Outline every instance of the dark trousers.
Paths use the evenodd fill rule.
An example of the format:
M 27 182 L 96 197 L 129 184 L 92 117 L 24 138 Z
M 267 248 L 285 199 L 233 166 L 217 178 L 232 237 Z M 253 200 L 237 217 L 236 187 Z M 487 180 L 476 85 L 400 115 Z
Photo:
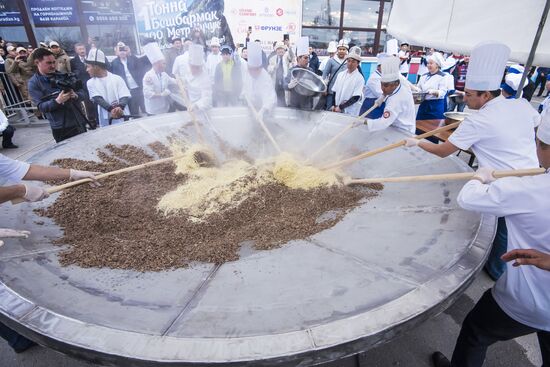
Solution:
M 545 74 L 541 76 L 539 73 L 535 81 L 535 85 L 534 90 L 536 90 L 540 83 L 540 89 L 537 95 L 538 96 L 540 97 L 543 93 L 545 89 L 546 81 L 546 76 Z
M 500 217 L 498 220 L 497 231 L 494 239 L 489 257 L 485 265 L 485 269 L 491 278 L 496 281 L 504 272 L 506 270 L 506 266 L 505 262 L 500 258 L 507 250 L 507 231 L 506 222 L 504 217 Z
M 147 113 L 146 112 L 144 102 L 143 89 L 138 87 L 130 90 L 131 96 L 131 98 L 128 104 L 129 109 L 132 116 L 139 116 L 140 114 L 140 109 L 143 114 Z
M 13 144 L 12 141 L 13 135 L 14 137 L 15 128 L 9 125 L 8 126 L 2 133 L 2 147 L 5 148 L 12 145 Z
M 276 86 L 275 89 L 277 97 L 277 106 L 282 107 L 287 107 L 284 88 Z
M 467 316 L 463 323 L 453 354 L 451 364 L 454 367 L 481 367 L 485 359 L 487 348 L 498 341 L 504 341 L 516 338 L 525 335 L 533 333 L 537 333 L 543 361 L 543 367 L 550 367 L 550 332 L 538 330 L 520 323 L 509 317 L 498 305 L 491 294 L 491 290 L 487 290 Z
M 334 94 L 327 94 L 326 99 L 326 110 L 327 110 L 331 111 L 334 104 Z
M 76 126 L 73 126 L 69 127 L 56 129 L 52 129 L 52 133 L 56 143 L 58 143 L 69 138 L 77 135 L 86 131 L 82 131 Z
M 19 352 L 21 348 L 23 348 L 30 343 L 30 340 L 19 334 L 5 325 L 0 322 L 0 337 L 7 341 L 10 347 Z

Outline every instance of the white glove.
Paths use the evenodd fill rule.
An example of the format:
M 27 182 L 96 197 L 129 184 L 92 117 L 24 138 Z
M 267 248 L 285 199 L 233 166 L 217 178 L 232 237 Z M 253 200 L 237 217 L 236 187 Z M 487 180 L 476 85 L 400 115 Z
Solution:
M 70 180 L 74 181 L 84 179 L 90 179 L 93 181 L 90 183 L 93 187 L 97 187 L 101 185 L 97 182 L 96 175 L 100 174 L 100 172 L 81 171 L 81 170 L 70 169 Z
M 420 140 L 416 138 L 406 138 L 405 141 L 405 147 L 414 147 L 419 145 Z
M 298 79 L 294 78 L 292 78 L 289 83 L 288 86 L 289 89 L 291 89 L 295 88 L 298 84 Z
M 476 172 L 473 178 L 478 180 L 485 184 L 489 184 L 497 179 L 493 176 L 494 169 L 490 167 L 480 167 Z
M 44 188 L 28 184 L 24 184 L 26 192 L 25 193 L 23 197 L 23 199 L 29 202 L 33 202 L 40 201 L 48 197 L 50 195 L 49 194 Z
M 430 95 L 432 95 L 438 97 L 439 95 L 439 94 L 438 90 L 432 89 L 430 89 L 426 92 Z
M 374 105 L 378 106 L 377 107 L 381 106 L 384 102 L 386 98 L 386 97 L 387 96 L 383 95 L 381 96 L 375 101 Z
M 166 89 L 163 91 L 162 91 L 160 95 L 163 97 L 166 97 L 172 94 L 170 90 Z

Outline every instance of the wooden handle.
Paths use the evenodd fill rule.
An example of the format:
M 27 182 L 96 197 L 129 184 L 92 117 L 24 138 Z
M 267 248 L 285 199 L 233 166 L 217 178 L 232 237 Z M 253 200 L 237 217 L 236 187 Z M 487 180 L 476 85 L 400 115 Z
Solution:
M 120 174 L 130 172 L 149 167 L 169 162 L 180 159 L 184 157 L 184 155 L 179 155 L 149 162 L 105 173 L 100 174 L 95 176 L 97 180 Z M 92 182 L 92 180 L 87 178 L 85 179 L 77 180 L 60 185 L 51 187 L 45 190 L 50 194 L 52 194 L 63 190 L 69 188 Z M 21 198 L 18 198 L 11 201 L 13 205 L 25 202 L 25 200 Z
M 201 128 L 200 128 L 197 117 L 195 113 L 191 108 L 191 102 L 186 92 L 183 80 L 178 76 L 176 76 L 176 79 L 183 98 L 187 108 L 187 111 L 190 115 L 198 136 L 200 143 L 204 145 L 204 139 Z
M 278 144 L 275 140 L 265 124 L 262 118 L 252 104 L 250 100 L 246 95 L 245 93 L 245 98 L 247 103 L 249 107 L 253 112 L 254 115 L 256 119 L 260 124 L 262 128 L 271 142 L 278 152 L 279 153 L 281 153 L 281 150 Z
M 430 181 L 453 180 L 470 180 L 475 174 L 475 172 L 467 172 L 463 173 L 444 174 L 432 175 L 410 176 L 376 178 L 364 179 L 353 179 L 345 180 L 346 185 L 360 184 L 377 183 L 400 182 L 415 182 Z M 541 168 L 536 168 L 534 169 L 506 170 L 494 171 L 492 175 L 496 178 L 515 176 L 515 177 L 536 175 L 545 173 L 547 169 Z
M 401 141 L 379 148 L 366 152 L 359 154 L 359 155 L 330 164 L 321 168 L 323 170 L 331 169 L 348 165 L 362 159 L 376 155 L 386 151 L 394 149 L 401 146 L 405 146 L 405 140 L 401 140 Z M 433 130 L 417 136 L 415 138 L 419 139 L 423 139 L 434 135 L 438 133 L 446 131 L 454 128 L 458 126 L 461 122 L 457 122 Z
M 359 122 L 372 111 L 379 106 L 375 103 L 372 107 L 359 116 L 351 123 L 342 130 L 330 140 L 322 146 L 316 151 L 308 158 L 307 162 L 311 161 L 316 156 L 322 151 L 331 145 L 338 140 L 350 130 Z

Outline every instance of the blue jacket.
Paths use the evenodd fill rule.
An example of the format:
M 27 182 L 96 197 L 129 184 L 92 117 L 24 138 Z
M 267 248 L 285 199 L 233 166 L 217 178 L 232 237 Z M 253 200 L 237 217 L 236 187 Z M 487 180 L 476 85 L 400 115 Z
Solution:
M 64 104 L 58 104 L 54 98 L 42 99 L 43 97 L 61 91 L 56 87 L 52 87 L 48 77 L 35 73 L 28 82 L 28 88 L 32 103 L 45 115 L 49 122 L 52 129 L 57 129 L 75 126 L 79 123 L 85 127 L 86 120 L 84 116 L 80 111 L 78 103 L 85 99 L 85 94 L 82 89 L 75 91 L 79 96 L 78 100 L 73 100 Z

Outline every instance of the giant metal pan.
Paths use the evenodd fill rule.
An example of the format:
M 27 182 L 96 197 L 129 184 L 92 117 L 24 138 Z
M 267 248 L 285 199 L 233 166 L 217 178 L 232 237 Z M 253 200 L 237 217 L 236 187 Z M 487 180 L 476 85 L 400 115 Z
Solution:
M 319 76 L 313 72 L 305 68 L 295 68 L 291 70 L 292 77 L 297 79 L 298 83 L 295 88 L 296 92 L 304 96 L 317 96 L 327 91 L 327 86 L 323 79 Z
M 60 266 L 56 257 L 60 249 L 51 243 L 62 231 L 48 219 L 42 226 L 32 209 L 45 204 L 0 205 L 1 226 L 32 230 L 29 239 L 8 239 L 0 251 L 0 319 L 13 328 L 44 345 L 77 357 L 113 365 L 136 366 L 280 366 L 303 366 L 335 360 L 384 342 L 440 312 L 464 291 L 484 262 L 495 230 L 495 219 L 462 210 L 457 206 L 456 197 L 462 182 L 426 182 L 410 184 L 388 184 L 379 197 L 360 205 L 335 226 L 304 240 L 293 241 L 276 250 L 258 252 L 244 249 L 240 260 L 219 266 L 203 263 L 192 264 L 189 268 L 156 273 Z M 30 160 L 47 164 L 59 156 L 94 160 L 94 149 L 108 143 L 145 145 L 156 140 L 166 142 L 166 137 L 177 132 L 193 139 L 193 126 L 188 124 L 180 130 L 189 117 L 183 112 L 144 119 L 87 133 L 41 151 Z M 275 109 L 274 116 L 265 119 L 282 148 L 298 154 L 312 152 L 354 118 L 328 112 L 304 112 L 288 109 Z M 347 173 L 355 177 L 430 174 L 467 171 L 469 167 L 454 157 L 441 159 L 417 149 L 396 149 L 350 166 Z M 228 145 L 244 149 L 257 157 L 273 154 L 272 148 L 246 108 L 224 108 L 211 111 L 211 124 Z M 385 145 L 403 138 L 407 134 L 393 129 L 370 134 L 361 127 L 340 141 L 340 145 L 319 159 L 326 162 Z

